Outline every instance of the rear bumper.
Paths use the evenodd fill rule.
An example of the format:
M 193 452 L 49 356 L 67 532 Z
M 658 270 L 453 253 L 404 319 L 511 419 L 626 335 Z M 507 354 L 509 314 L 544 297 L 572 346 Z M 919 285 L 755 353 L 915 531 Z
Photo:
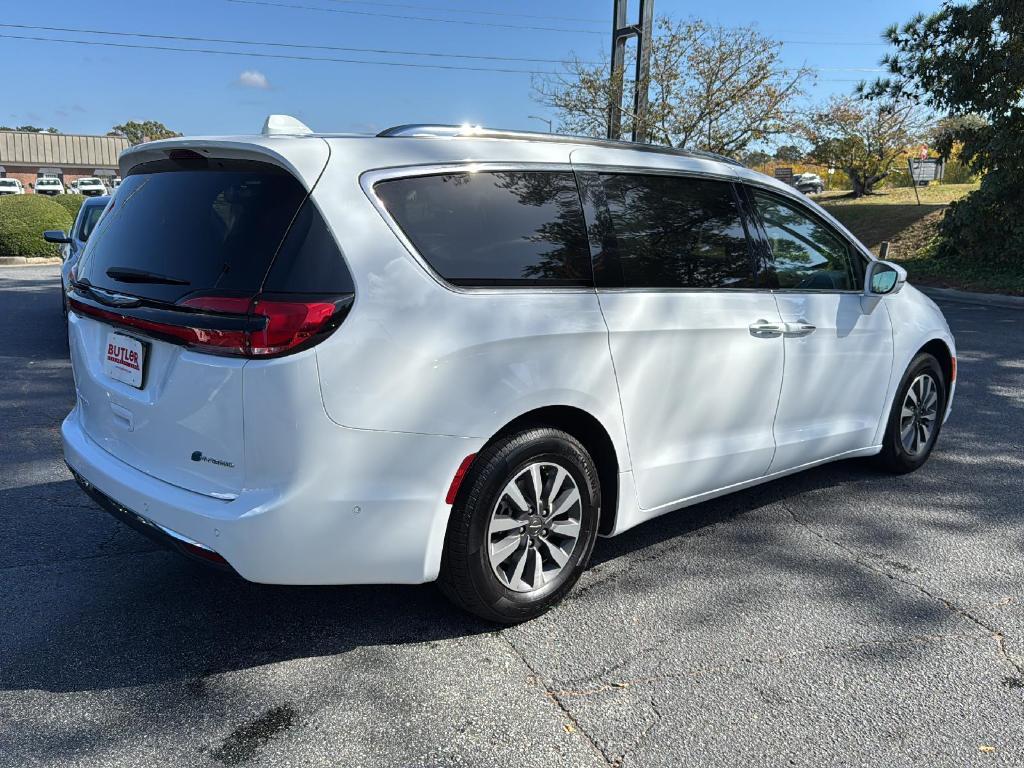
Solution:
M 104 493 L 68 465 L 69 469 L 81 489 L 101 507 L 117 519 L 158 544 L 204 564 L 222 570 L 232 570 L 227 562 L 212 550 L 178 533 L 156 523 L 128 509 Z
M 66 462 L 90 496 L 118 518 L 155 540 L 195 557 L 187 543 L 215 552 L 245 579 L 259 583 L 302 584 L 419 583 L 436 579 L 450 507 L 444 503 L 445 492 L 463 457 L 478 450 L 477 441 L 452 437 L 354 430 L 334 425 L 329 462 L 286 487 L 245 490 L 234 500 L 222 500 L 180 488 L 139 471 L 104 450 L 83 431 L 76 406 L 61 426 Z

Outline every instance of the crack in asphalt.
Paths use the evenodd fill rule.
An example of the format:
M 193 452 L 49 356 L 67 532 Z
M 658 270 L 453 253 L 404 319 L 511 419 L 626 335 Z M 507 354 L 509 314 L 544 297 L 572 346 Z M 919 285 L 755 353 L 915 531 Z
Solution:
M 870 556 L 827 536 L 799 517 L 793 509 L 784 501 L 779 501 L 781 506 L 795 523 L 820 540 L 848 554 L 855 564 L 874 573 L 913 588 L 930 599 L 941 604 L 951 613 L 966 619 L 985 631 L 994 641 L 999 659 L 1012 667 L 1018 675 L 1024 675 L 1024 664 L 1017 662 L 1005 647 L 1005 634 L 1002 630 L 950 599 L 935 593 L 922 584 L 892 572 L 869 561 Z
M 576 688 L 550 689 L 552 695 L 570 697 L 582 697 L 649 684 L 688 677 L 697 677 L 725 671 L 736 670 L 743 666 L 782 664 L 787 661 L 804 657 L 813 657 L 838 652 L 921 644 L 951 639 L 980 639 L 979 636 L 956 633 L 917 634 L 903 639 L 874 640 L 845 645 L 825 645 L 814 649 L 770 656 L 752 657 L 743 657 L 723 664 L 701 667 L 695 667 L 682 671 L 670 673 L 608 681 L 591 688 Z
M 574 715 L 552 691 L 548 685 L 544 682 L 543 677 L 533 664 L 529 661 L 524 652 L 508 637 L 499 631 L 495 634 L 508 645 L 529 671 L 534 683 L 541 689 L 544 694 L 570 722 L 574 731 L 579 733 L 605 764 L 611 768 L 618 768 L 621 764 L 621 759 L 610 756 L 582 726 Z

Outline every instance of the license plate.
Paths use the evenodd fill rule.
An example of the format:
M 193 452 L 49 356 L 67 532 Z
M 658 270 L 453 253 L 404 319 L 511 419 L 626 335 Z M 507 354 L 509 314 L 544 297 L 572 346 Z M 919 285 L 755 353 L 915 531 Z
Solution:
M 105 374 L 116 380 L 137 388 L 142 388 L 145 359 L 145 348 L 143 342 L 129 336 L 111 331 L 107 337 L 103 363 L 103 367 Z

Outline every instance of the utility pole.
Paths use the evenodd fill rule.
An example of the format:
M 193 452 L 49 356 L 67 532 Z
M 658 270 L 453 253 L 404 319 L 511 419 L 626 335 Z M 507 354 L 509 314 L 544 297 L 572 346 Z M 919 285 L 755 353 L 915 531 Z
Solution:
M 654 0 L 639 0 L 638 23 L 627 24 L 627 0 L 613 0 L 613 21 L 611 71 L 611 99 L 608 122 L 608 139 L 617 140 L 621 138 L 622 111 L 621 107 L 624 86 L 625 52 L 626 41 L 633 36 L 637 38 L 637 50 L 633 105 L 633 128 L 631 138 L 633 142 L 646 143 L 646 137 L 643 125 L 647 112 L 650 65 L 650 44 L 652 33 Z

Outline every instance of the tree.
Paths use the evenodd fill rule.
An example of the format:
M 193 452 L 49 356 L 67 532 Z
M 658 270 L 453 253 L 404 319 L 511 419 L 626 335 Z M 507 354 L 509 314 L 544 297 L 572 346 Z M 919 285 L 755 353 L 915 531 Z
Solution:
M 120 125 L 115 125 L 107 136 L 120 136 L 128 138 L 131 144 L 135 145 L 149 141 L 180 136 L 181 134 L 174 131 L 157 121 L 148 120 L 143 122 L 129 121 Z
M 773 159 L 771 155 L 762 150 L 748 150 L 739 157 L 740 160 L 746 167 L 753 168 L 766 165 Z
M 808 156 L 817 162 L 842 169 L 850 179 L 854 197 L 870 194 L 875 185 L 891 173 L 897 161 L 902 158 L 910 145 L 918 141 L 927 128 L 927 121 L 922 110 L 912 102 L 892 100 L 872 105 L 854 97 L 833 97 L 830 101 L 810 114 L 803 128 L 803 133 L 812 146 Z
M 792 104 L 812 76 L 810 69 L 785 70 L 778 59 L 781 45 L 751 28 L 725 28 L 698 21 L 679 21 L 659 17 L 651 44 L 650 82 L 640 84 L 648 89 L 650 102 L 642 128 L 651 142 L 739 156 L 751 143 L 788 132 L 794 126 Z M 533 82 L 533 99 L 558 112 L 561 131 L 592 136 L 606 136 L 610 107 L 618 94 L 612 83 L 607 62 L 592 64 L 575 57 L 565 64 L 569 74 L 537 77 Z M 635 119 L 631 102 L 623 104 L 623 132 L 631 132 Z M 627 77 L 623 93 L 632 93 L 632 83 Z
M 774 154 L 774 158 L 780 162 L 795 163 L 801 161 L 805 155 L 804 151 L 798 146 L 791 144 L 779 146 Z
M 46 133 L 55 134 L 59 133 L 58 129 L 51 127 L 45 129 L 31 125 L 24 125 L 22 126 L 14 127 L 0 126 L 0 131 L 30 132 L 39 133 Z
M 860 89 L 863 97 L 876 100 L 909 99 L 952 117 L 939 137 L 937 149 L 947 158 L 958 148 L 961 160 L 977 173 L 985 173 L 979 190 L 950 206 L 940 225 L 939 256 L 958 255 L 969 259 L 1012 260 L 1015 267 L 1024 263 L 1024 124 L 1024 4 L 1017 0 L 977 0 L 972 3 L 945 1 L 938 12 L 917 16 L 901 27 L 893 26 L 885 33 L 896 51 L 883 60 L 890 75 Z

